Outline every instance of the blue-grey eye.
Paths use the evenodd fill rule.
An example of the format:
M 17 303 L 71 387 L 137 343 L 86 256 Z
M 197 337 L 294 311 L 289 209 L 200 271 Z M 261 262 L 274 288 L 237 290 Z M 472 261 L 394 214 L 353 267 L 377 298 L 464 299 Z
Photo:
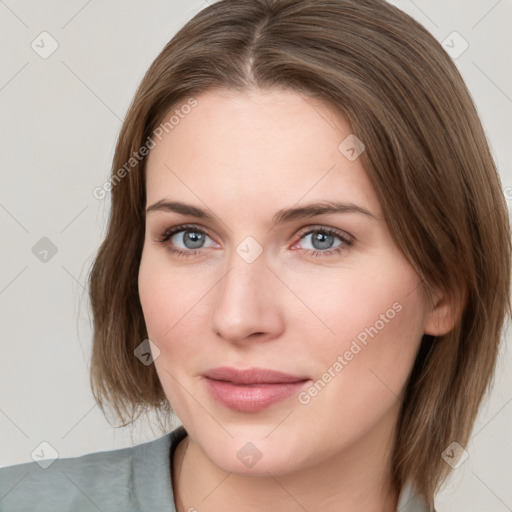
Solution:
M 340 245 L 344 242 L 339 235 L 334 234 L 321 230 L 315 230 L 317 231 L 312 231 L 304 235 L 300 240 L 310 239 L 310 247 L 304 247 L 305 249 L 320 250 L 326 250 L 331 249 Z M 339 239 L 339 243 L 335 245 L 335 239 Z
M 200 249 L 204 243 L 207 236 L 206 234 L 195 230 L 190 229 L 186 229 L 174 234 L 171 238 L 172 243 L 178 247 L 194 250 L 193 249 Z M 178 239 L 185 246 L 182 247 L 177 243 Z

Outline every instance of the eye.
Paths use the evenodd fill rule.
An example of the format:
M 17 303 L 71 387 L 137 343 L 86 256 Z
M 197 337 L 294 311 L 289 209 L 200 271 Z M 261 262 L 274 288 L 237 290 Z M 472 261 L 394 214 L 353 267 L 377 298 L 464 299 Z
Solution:
M 347 234 L 334 228 L 326 227 L 318 227 L 301 234 L 299 242 L 292 247 L 296 248 L 297 244 L 303 241 L 309 241 L 306 248 L 307 251 L 311 251 L 311 254 L 316 257 L 330 255 L 339 253 L 349 247 L 353 244 L 353 239 Z M 335 242 L 337 238 L 338 243 Z
M 178 225 L 166 230 L 161 236 L 156 239 L 156 242 L 166 247 L 169 252 L 178 256 L 182 257 L 194 256 L 202 249 L 217 246 L 208 235 L 206 231 L 194 225 Z M 292 246 L 293 250 L 303 241 L 308 241 L 310 246 L 302 249 L 316 257 L 327 256 L 339 253 L 351 246 L 354 241 L 351 236 L 339 230 L 329 227 L 320 226 L 301 233 L 299 241 Z M 212 242 L 209 246 L 204 244 L 208 239 Z
M 211 240 L 205 231 L 193 225 L 180 225 L 169 229 L 164 232 L 161 237 L 157 238 L 157 242 L 167 247 L 170 252 L 180 256 L 191 256 L 196 254 L 198 250 L 205 248 L 204 244 L 207 238 Z

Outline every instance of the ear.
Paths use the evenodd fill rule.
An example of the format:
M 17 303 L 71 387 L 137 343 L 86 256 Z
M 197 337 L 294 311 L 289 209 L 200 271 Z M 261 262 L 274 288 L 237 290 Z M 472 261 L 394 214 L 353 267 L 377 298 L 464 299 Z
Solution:
M 444 335 L 451 331 L 455 326 L 460 317 L 465 300 L 465 296 L 455 299 L 436 289 L 433 295 L 428 297 L 430 307 L 425 318 L 424 333 L 429 335 L 438 336 Z

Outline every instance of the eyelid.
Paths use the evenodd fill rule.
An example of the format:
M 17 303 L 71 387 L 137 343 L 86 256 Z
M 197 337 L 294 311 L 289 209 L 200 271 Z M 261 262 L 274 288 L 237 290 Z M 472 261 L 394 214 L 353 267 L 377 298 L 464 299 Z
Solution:
M 169 228 L 164 230 L 162 234 L 158 235 L 155 240 L 157 242 L 162 243 L 169 240 L 173 236 L 178 233 L 189 230 L 205 234 L 211 239 L 215 241 L 209 232 L 210 231 L 206 228 L 197 224 L 186 223 L 182 224 L 175 225 Z
M 333 235 L 337 236 L 346 241 L 352 243 L 356 241 L 356 238 L 347 232 L 338 228 L 333 227 L 320 224 L 316 225 L 311 225 L 307 227 L 301 229 L 298 235 L 300 240 L 305 236 L 312 233 L 317 232 L 324 232 Z

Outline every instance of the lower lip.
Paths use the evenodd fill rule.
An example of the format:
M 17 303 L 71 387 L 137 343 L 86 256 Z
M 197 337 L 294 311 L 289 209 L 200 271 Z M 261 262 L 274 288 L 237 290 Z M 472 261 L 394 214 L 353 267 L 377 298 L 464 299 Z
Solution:
M 218 402 L 231 409 L 241 412 L 256 412 L 262 410 L 299 392 L 304 386 L 307 381 L 303 381 L 286 383 L 277 383 L 246 385 L 237 385 L 231 382 L 221 381 L 205 378 L 210 393 Z

